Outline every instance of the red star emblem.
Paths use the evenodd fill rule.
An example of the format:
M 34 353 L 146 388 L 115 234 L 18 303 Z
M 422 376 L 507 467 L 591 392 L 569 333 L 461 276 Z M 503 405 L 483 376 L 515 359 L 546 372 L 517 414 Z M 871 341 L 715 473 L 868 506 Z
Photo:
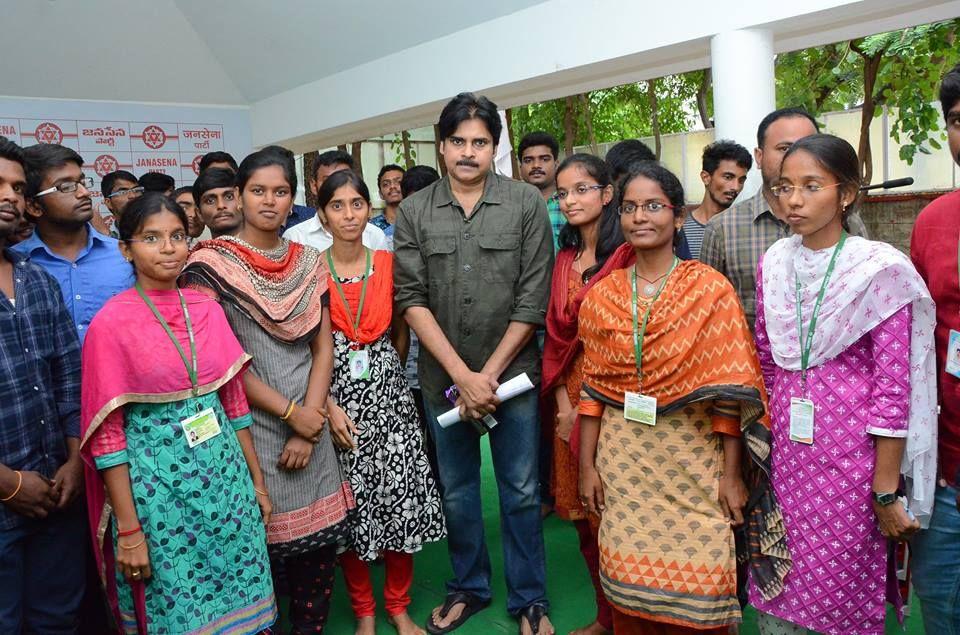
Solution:
M 61 144 L 63 140 L 63 133 L 61 128 L 55 124 L 48 122 L 46 122 L 39 124 L 35 132 L 35 137 L 38 143 L 51 144 Z
M 149 125 L 143 131 L 143 141 L 146 146 L 152 149 L 159 149 L 164 145 L 167 139 L 165 132 L 159 126 L 153 125 Z
M 111 172 L 116 171 L 119 167 L 118 161 L 112 155 L 99 155 L 94 162 L 94 167 L 96 174 L 102 177 Z
M 200 171 L 200 163 L 203 155 L 197 155 L 192 162 L 192 168 L 195 174 L 199 175 Z

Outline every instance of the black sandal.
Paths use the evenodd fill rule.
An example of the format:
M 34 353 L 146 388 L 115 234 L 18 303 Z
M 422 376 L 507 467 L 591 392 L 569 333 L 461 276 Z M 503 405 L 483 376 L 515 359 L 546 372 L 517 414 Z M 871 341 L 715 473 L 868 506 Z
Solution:
M 438 626 L 434 621 L 433 615 L 430 616 L 426 624 L 426 631 L 432 635 L 441 635 L 452 632 L 461 626 L 472 616 L 490 605 L 490 600 L 482 600 L 476 596 L 465 592 L 454 592 L 447 595 L 439 613 L 439 618 L 445 618 L 455 605 L 460 604 L 464 605 L 462 612 L 456 620 L 444 627 Z
M 519 629 L 519 633 L 523 635 L 522 624 L 524 617 L 530 626 L 533 635 L 538 635 L 541 621 L 543 617 L 547 616 L 548 612 L 544 605 L 540 604 L 532 604 L 520 611 L 518 615 Z

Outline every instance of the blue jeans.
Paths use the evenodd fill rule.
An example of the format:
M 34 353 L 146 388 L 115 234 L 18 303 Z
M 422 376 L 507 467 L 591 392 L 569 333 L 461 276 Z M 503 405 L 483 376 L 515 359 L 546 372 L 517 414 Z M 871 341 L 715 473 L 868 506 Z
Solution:
M 921 604 L 922 614 L 926 633 L 941 635 L 960 635 L 960 513 L 956 505 L 957 488 L 937 486 L 935 504 L 929 528 L 918 533 L 911 541 L 912 567 L 912 580 Z
M 30 633 L 61 635 L 78 633 L 79 611 L 85 588 L 85 571 L 88 534 L 81 506 L 77 504 L 73 509 L 55 514 L 43 520 L 28 520 L 14 529 L 0 530 L 0 633 Z
M 505 576 L 508 590 L 507 609 L 514 615 L 531 604 L 547 605 L 545 587 L 545 557 L 538 480 L 539 420 L 538 387 L 501 405 L 494 414 L 499 424 L 488 433 L 500 503 L 500 520 L 504 557 Z M 443 502 L 448 532 L 448 546 L 454 577 L 447 585 L 449 592 L 466 592 L 485 600 L 490 598 L 491 564 L 485 541 L 480 492 L 481 438 L 470 423 L 459 422 L 443 430 L 435 419 L 441 412 L 426 399 L 426 413 L 437 449 L 440 477 L 444 489 Z

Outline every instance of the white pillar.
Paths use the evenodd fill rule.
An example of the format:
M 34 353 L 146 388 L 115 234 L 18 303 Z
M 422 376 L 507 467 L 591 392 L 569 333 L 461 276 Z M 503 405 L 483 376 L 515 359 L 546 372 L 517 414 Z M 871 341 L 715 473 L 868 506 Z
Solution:
M 770 31 L 762 29 L 744 29 L 717 34 L 711 40 L 711 50 L 715 125 L 716 139 L 730 139 L 742 145 L 752 152 L 756 145 L 756 131 L 761 119 L 776 108 L 773 37 Z M 759 189 L 761 182 L 759 170 L 755 165 L 749 174 L 744 190 L 738 200 L 745 200 Z

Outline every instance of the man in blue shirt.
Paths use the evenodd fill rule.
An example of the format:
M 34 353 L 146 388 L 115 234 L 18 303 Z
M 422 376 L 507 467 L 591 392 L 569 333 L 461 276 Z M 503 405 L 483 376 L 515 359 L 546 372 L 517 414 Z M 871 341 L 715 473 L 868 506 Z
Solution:
M 382 167 L 377 177 L 379 194 L 385 205 L 384 212 L 380 215 L 371 218 L 369 222 L 382 230 L 386 236 L 391 252 L 393 247 L 393 234 L 399 205 L 403 198 L 401 187 L 401 182 L 405 174 L 405 169 L 395 164 L 387 164 Z
M 90 322 L 99 309 L 114 295 L 132 286 L 134 280 L 132 268 L 120 254 L 117 240 L 94 230 L 89 223 L 94 213 L 90 180 L 82 172 L 83 158 L 71 149 L 57 144 L 38 144 L 23 150 L 27 168 L 26 214 L 36 224 L 36 231 L 31 238 L 16 245 L 14 249 L 45 270 L 59 282 L 65 303 L 82 342 Z
M 22 216 L 26 183 L 23 154 L 18 146 L 0 136 L 0 633 L 78 633 L 79 609 L 84 592 L 84 561 L 89 546 L 82 505 L 76 504 L 83 487 L 82 465 L 79 455 L 80 381 L 80 344 L 54 278 L 6 245 Z

